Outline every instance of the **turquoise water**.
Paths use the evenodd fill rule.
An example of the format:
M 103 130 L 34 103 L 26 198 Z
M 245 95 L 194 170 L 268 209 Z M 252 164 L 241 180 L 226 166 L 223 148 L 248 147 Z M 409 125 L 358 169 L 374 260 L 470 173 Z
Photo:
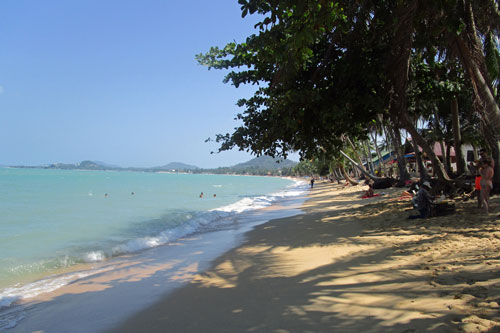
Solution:
M 298 184 L 288 179 L 269 177 L 256 177 L 127 172 L 82 171 L 0 168 L 0 308 L 2 304 L 2 290 L 28 281 L 32 278 L 48 275 L 52 272 L 78 264 L 102 261 L 109 258 L 161 245 L 205 228 L 230 223 L 232 215 L 267 206 L 277 199 L 296 194 Z M 3 299 L 4 307 L 10 303 Z M 203 198 L 198 197 L 204 191 Z

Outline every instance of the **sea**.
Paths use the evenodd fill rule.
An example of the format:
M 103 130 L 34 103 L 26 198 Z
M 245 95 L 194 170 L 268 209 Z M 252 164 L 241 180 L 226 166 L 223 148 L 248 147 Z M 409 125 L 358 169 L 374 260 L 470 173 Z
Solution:
M 21 301 L 55 290 L 93 272 L 94 264 L 163 246 L 193 234 L 206 233 L 233 227 L 236 221 L 245 221 L 241 217 L 291 198 L 303 195 L 307 189 L 305 181 L 276 177 L 134 172 L 5 168 L 0 168 L 0 330 L 15 327 L 19 318 L 1 316 Z

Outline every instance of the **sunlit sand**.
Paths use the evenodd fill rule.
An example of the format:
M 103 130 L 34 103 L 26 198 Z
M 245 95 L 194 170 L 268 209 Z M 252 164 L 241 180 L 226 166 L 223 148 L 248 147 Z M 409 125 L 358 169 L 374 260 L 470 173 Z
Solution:
M 359 199 L 365 187 L 359 186 L 346 188 L 328 183 L 316 184 L 303 208 L 306 214 L 271 221 L 247 233 L 244 244 L 218 258 L 209 270 L 194 276 L 188 285 L 163 298 L 160 302 L 132 317 L 121 326 L 116 328 L 117 332 L 159 331 L 186 332 L 340 332 L 350 331 L 369 332 L 439 332 L 460 331 L 475 332 L 488 331 L 500 324 L 499 302 L 500 296 L 500 278 L 497 273 L 500 267 L 500 228 L 497 224 L 496 214 L 485 215 L 475 209 L 476 202 L 458 202 L 456 214 L 424 220 L 407 220 L 411 207 L 409 201 L 396 201 L 403 189 L 385 190 L 385 196 L 368 199 Z M 493 204 L 498 207 L 500 202 L 497 198 L 492 198 Z

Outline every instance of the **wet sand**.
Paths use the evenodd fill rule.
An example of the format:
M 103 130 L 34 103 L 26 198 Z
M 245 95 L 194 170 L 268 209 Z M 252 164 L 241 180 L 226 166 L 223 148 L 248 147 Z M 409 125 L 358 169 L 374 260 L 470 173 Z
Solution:
M 293 197 L 280 201 L 283 206 L 279 209 L 271 208 L 253 211 L 233 217 L 229 223 L 211 227 L 177 241 L 145 251 L 115 258 L 104 262 L 91 265 L 83 265 L 80 271 L 74 272 L 71 282 L 50 292 L 46 292 L 20 301 L 18 305 L 12 306 L 0 314 L 0 321 L 18 323 L 6 332 L 48 332 L 55 333 L 78 332 L 101 332 L 114 327 L 136 313 L 160 300 L 174 290 L 188 283 L 197 275 L 209 268 L 213 260 L 232 248 L 241 244 L 242 236 L 253 227 L 277 217 L 293 216 L 302 212 L 298 209 L 304 201 L 303 197 Z
M 217 258 L 208 270 L 194 274 L 188 284 L 166 295 L 153 305 L 133 315 L 112 331 L 117 332 L 406 332 L 474 332 L 497 331 L 500 326 L 500 228 L 498 214 L 500 198 L 492 198 L 493 213 L 486 215 L 475 207 L 476 201 L 457 202 L 455 214 L 423 220 L 407 220 L 408 215 L 414 213 L 408 200 L 397 200 L 403 189 L 384 190 L 385 196 L 360 200 L 365 186 L 345 187 L 328 183 L 318 183 L 303 206 L 304 214 L 274 220 L 258 226 L 246 233 L 242 244 Z

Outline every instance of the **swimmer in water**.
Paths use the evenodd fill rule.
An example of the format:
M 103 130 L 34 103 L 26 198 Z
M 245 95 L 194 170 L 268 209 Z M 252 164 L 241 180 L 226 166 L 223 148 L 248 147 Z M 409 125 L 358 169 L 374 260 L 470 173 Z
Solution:
M 199 197 L 202 198 L 203 198 L 203 193 L 202 191 Z

